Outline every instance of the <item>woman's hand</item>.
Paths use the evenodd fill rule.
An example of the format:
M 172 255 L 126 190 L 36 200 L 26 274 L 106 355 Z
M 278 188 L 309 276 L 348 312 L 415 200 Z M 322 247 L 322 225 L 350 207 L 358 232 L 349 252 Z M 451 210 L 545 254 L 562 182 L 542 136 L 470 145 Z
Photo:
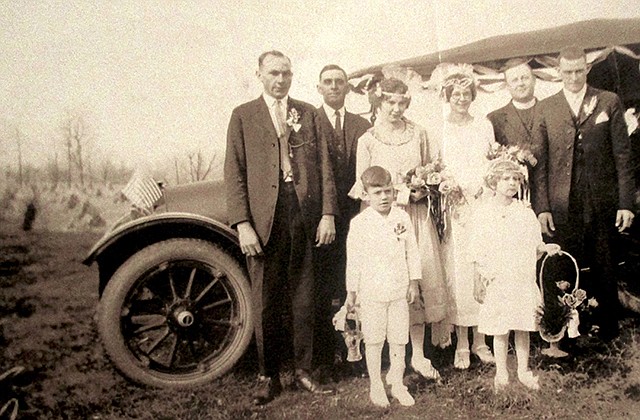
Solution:
M 486 295 L 486 290 L 485 279 L 476 271 L 474 274 L 474 289 L 473 294 L 474 298 L 477 302 L 481 304 L 484 302 Z

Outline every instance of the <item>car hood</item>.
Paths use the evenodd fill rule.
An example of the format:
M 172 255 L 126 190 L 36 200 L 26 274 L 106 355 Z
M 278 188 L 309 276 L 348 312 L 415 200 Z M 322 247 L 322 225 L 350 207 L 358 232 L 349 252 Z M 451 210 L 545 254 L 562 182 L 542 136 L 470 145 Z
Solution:
M 163 193 L 164 202 L 154 212 L 182 212 L 191 213 L 208 217 L 217 221 L 228 224 L 227 208 L 225 191 L 223 180 L 218 181 L 202 181 L 181 185 L 165 187 Z

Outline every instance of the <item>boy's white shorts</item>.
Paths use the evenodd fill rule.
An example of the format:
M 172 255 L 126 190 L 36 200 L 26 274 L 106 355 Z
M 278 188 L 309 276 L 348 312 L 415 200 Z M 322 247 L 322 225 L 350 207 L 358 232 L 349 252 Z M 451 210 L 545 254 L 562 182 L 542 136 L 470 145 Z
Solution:
M 385 337 L 390 344 L 406 345 L 408 341 L 409 329 L 409 307 L 406 299 L 403 298 L 389 302 L 365 301 L 360 303 L 360 319 L 362 326 L 362 332 L 365 343 L 372 344 L 384 343 Z

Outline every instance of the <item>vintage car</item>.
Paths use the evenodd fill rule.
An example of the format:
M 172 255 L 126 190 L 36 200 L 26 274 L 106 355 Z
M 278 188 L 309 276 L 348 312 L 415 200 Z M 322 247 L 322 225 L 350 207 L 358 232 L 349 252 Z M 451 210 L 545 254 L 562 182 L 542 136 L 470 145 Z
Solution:
M 164 188 L 151 214 L 146 215 L 134 209 L 96 243 L 84 263 L 98 263 L 100 300 L 96 317 L 99 334 L 107 354 L 121 373 L 135 382 L 158 387 L 188 387 L 205 383 L 227 372 L 246 350 L 252 336 L 252 308 L 250 304 L 250 286 L 235 232 L 226 223 L 226 205 L 221 182 L 203 182 Z

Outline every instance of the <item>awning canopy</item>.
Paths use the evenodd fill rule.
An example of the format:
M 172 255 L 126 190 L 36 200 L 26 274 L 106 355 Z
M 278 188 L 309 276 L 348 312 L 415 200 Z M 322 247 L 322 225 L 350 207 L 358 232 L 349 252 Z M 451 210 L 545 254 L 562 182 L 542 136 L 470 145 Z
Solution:
M 368 67 L 351 73 L 350 79 L 372 75 L 380 75 L 385 68 L 405 68 L 417 73 L 426 81 L 438 64 L 444 62 L 473 64 L 477 72 L 485 75 L 488 71 L 498 72 L 508 59 L 516 57 L 529 57 L 533 59 L 532 67 L 540 69 L 551 67 L 555 64 L 554 58 L 558 51 L 569 44 L 581 45 L 588 53 L 595 66 L 589 76 L 589 83 L 594 86 L 617 92 L 626 103 L 640 103 L 640 71 L 638 67 L 640 56 L 640 19 L 597 19 L 579 22 L 552 28 L 513 34 L 509 34 L 492 37 L 454 48 L 416 57 Z M 554 76 L 544 72 L 536 72 L 539 77 L 553 79 Z

